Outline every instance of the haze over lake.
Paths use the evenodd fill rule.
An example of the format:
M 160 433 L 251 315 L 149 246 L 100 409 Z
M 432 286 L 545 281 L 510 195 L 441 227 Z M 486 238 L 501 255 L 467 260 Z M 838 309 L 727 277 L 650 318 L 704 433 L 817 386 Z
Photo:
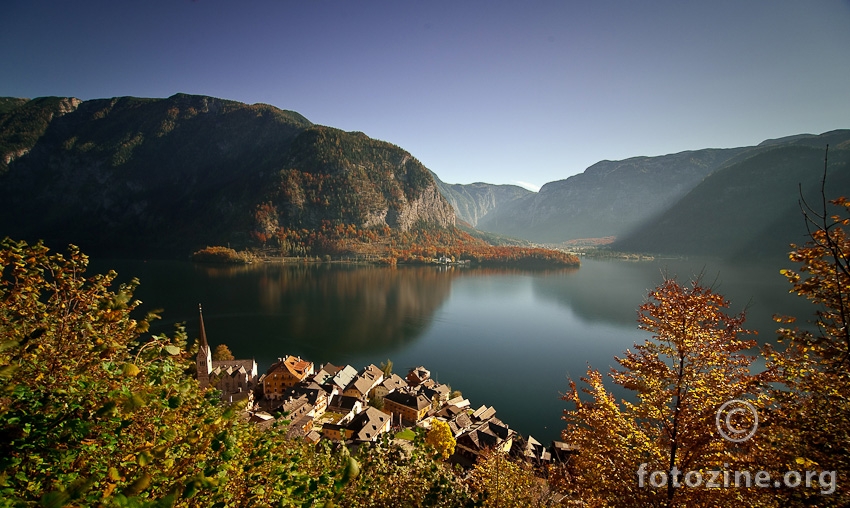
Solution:
M 704 282 L 731 300 L 730 313 L 748 307 L 746 328 L 759 330 L 759 343 L 775 339 L 772 314 L 790 314 L 808 321 L 815 307 L 788 293 L 789 285 L 779 273 L 780 267 L 793 267 L 788 263 L 761 263 L 745 266 L 698 260 L 662 260 L 635 262 L 584 259 L 581 269 L 546 271 L 495 270 L 472 268 L 401 267 L 393 269 L 364 266 L 314 264 L 304 265 L 262 264 L 244 267 L 217 267 L 173 261 L 94 260 L 91 271 L 117 270 L 123 281 L 134 275 L 142 281 L 136 294 L 146 309 L 163 308 L 163 320 L 154 327 L 155 332 L 170 331 L 176 323 L 185 322 L 191 341 L 198 335 L 197 304 L 203 303 L 207 335 L 212 345 L 226 343 L 238 358 L 256 358 L 262 373 L 279 357 L 297 354 L 316 363 L 350 364 L 357 368 L 391 359 L 398 374 L 422 364 L 439 380 L 463 392 L 473 406 L 494 405 L 498 417 L 520 432 L 545 442 L 558 438 L 563 422 L 559 419 L 566 404 L 558 397 L 568 388 L 568 379 L 583 376 L 588 364 L 604 372 L 615 363 L 614 357 L 650 335 L 637 329 L 637 310 L 649 290 L 662 282 L 662 272 L 683 281 L 702 271 Z

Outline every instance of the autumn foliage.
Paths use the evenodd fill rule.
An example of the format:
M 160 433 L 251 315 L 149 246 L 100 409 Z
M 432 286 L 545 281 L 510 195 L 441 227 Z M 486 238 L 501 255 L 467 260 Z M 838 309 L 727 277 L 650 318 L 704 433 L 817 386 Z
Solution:
M 788 258 L 800 268 L 782 270 L 794 293 L 816 304 L 815 327 L 791 328 L 794 317 L 776 317 L 783 327 L 778 330 L 778 340 L 757 351 L 743 328 L 743 315 L 726 314 L 727 301 L 696 281 L 687 286 L 668 279 L 649 293 L 648 302 L 639 308 L 639 327 L 652 333 L 652 337 L 617 360 L 620 367 L 611 371 L 610 380 L 633 393 L 635 397 L 619 401 L 606 389 L 602 373 L 589 368 L 581 389 L 573 382 L 565 398 L 573 406 L 563 414 L 567 424 L 563 437 L 581 450 L 559 473 L 561 487 L 586 506 L 763 506 L 848 506 L 850 490 L 843 480 L 850 477 L 850 297 L 850 240 L 843 229 L 850 225 L 850 202 L 842 198 L 826 203 L 817 213 L 804 202 L 804 215 L 810 228 L 810 242 L 795 247 Z M 758 487 L 751 482 L 717 488 L 684 486 L 685 474 L 693 471 L 707 478 L 715 470 L 722 480 L 741 471 L 771 475 L 769 485 Z M 753 434 L 739 441 L 720 435 L 722 408 L 729 401 L 744 401 L 753 409 L 725 415 L 730 428 L 753 428 Z M 655 485 L 647 484 L 650 471 L 657 473 Z M 756 367 L 754 353 L 759 352 L 764 366 Z M 801 479 L 797 486 L 785 484 L 785 478 Z

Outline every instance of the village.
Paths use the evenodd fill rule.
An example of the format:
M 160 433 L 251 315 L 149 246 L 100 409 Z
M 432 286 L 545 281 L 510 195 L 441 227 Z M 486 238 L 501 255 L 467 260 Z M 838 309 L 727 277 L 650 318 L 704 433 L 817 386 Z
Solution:
M 575 448 L 557 440 L 547 447 L 531 436 L 523 437 L 496 416 L 496 408 L 485 405 L 475 408 L 459 393 L 431 378 L 431 372 L 423 366 L 410 369 L 404 378 L 391 372 L 391 363 L 382 369 L 372 364 L 358 370 L 350 365 L 338 366 L 327 363 L 316 368 L 312 362 L 297 356 L 281 357 L 260 376 L 255 360 L 214 360 L 206 335 L 201 311 L 200 316 L 199 349 L 196 360 L 197 378 L 202 388 L 215 387 L 225 403 L 244 402 L 247 419 L 261 427 L 272 427 L 279 419 L 288 422 L 287 437 L 315 442 L 325 438 L 352 446 L 377 442 L 386 434 L 404 446 L 405 435 L 412 437 L 414 427 L 429 429 L 435 419 L 448 425 L 456 441 L 455 450 L 449 461 L 467 468 L 474 464 L 484 451 L 499 451 L 529 462 L 539 469 L 552 462 L 565 462 Z

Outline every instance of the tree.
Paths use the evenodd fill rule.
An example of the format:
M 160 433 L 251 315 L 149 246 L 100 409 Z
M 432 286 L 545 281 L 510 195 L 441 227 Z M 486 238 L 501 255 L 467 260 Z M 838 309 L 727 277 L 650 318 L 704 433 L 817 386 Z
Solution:
M 438 458 L 447 459 L 455 452 L 456 441 L 449 425 L 444 421 L 436 419 L 431 419 L 431 427 L 426 436 L 426 443 L 434 449 Z
M 785 326 L 778 331 L 783 348 L 768 348 L 769 366 L 777 370 L 782 386 L 774 391 L 777 409 L 777 424 L 768 430 L 772 443 L 770 459 L 791 469 L 808 469 L 826 475 L 826 484 L 814 489 L 794 489 L 782 493 L 786 506 L 847 506 L 850 502 L 850 487 L 835 478 L 847 478 L 850 473 L 850 241 L 844 228 L 850 224 L 850 203 L 843 197 L 828 202 L 822 189 L 822 202 L 817 212 L 803 200 L 801 206 L 809 231 L 810 240 L 803 246 L 793 245 L 789 259 L 801 267 L 797 270 L 781 270 L 792 286 L 793 292 L 817 305 L 814 326 L 790 328 L 795 319 L 790 317 L 776 317 Z M 826 495 L 821 492 L 835 490 Z
M 536 477 L 530 465 L 523 461 L 511 460 L 505 453 L 498 451 L 485 451 L 479 458 L 469 475 L 468 480 L 469 487 L 480 506 L 489 507 L 531 507 L 556 506 L 545 481 Z
M 652 333 L 652 337 L 617 359 L 621 369 L 612 369 L 611 377 L 616 384 L 635 392 L 636 400 L 617 402 L 605 388 L 599 371 L 589 369 L 583 381 L 589 386 L 582 390 L 591 400 L 584 400 L 574 381 L 564 399 L 575 404 L 575 409 L 565 411 L 564 418 L 568 424 L 562 436 L 566 441 L 579 445 L 581 451 L 571 464 L 570 489 L 591 506 L 636 504 L 646 506 L 750 506 L 754 504 L 752 497 L 742 504 L 733 489 L 694 489 L 674 488 L 686 471 L 707 471 L 738 463 L 747 443 L 733 443 L 719 437 L 715 422 L 718 410 L 727 401 L 756 396 L 762 375 L 751 375 L 748 368 L 754 358 L 742 353 L 756 344 L 739 336 L 750 333 L 743 329 L 744 315 L 727 315 L 729 302 L 696 280 L 686 287 L 671 279 L 667 279 L 649 294 L 649 301 L 639 308 L 639 327 Z M 653 485 L 639 485 L 637 474 L 643 463 L 643 470 L 659 472 Z M 736 422 L 739 428 L 746 422 Z
M 118 274 L 86 275 L 88 258 L 72 245 L 65 254 L 52 253 L 41 243 L 32 245 L 7 239 L 0 241 L 0 506 L 329 506 L 338 501 L 342 506 L 467 506 L 469 493 L 446 465 L 434 461 L 421 449 L 421 437 L 410 455 L 386 442 L 376 447 L 363 447 L 356 458 L 324 441 L 317 446 L 285 438 L 285 424 L 262 431 L 239 416 L 240 407 L 223 405 L 214 390 L 201 391 L 196 380 L 185 375 L 194 360 L 185 350 L 186 334 L 180 327 L 173 336 L 147 334 L 149 321 L 157 316 L 133 317 L 140 302 L 132 298 L 137 280 L 112 288 Z
M 65 255 L 52 253 L 41 243 L 31 245 L 6 239 L 0 242 L 0 497 L 2 505 L 86 506 L 107 505 L 173 504 L 178 501 L 184 506 L 297 504 L 328 498 L 345 485 L 341 458 L 283 440 L 283 430 L 262 433 L 236 415 L 235 408 L 222 406 L 214 391 L 201 392 L 196 381 L 183 374 L 192 361 L 185 352 L 186 333 L 179 328 L 174 336 L 143 336 L 155 314 L 138 320 L 131 315 L 140 303 L 132 297 L 137 280 L 112 288 L 117 273 L 86 276 L 88 258 L 72 245 Z
M 472 506 L 468 490 L 465 486 L 446 464 L 432 460 L 429 453 L 424 453 L 421 437 L 417 436 L 412 450 L 406 451 L 386 437 L 373 446 L 361 446 L 355 457 L 364 472 L 342 490 L 339 500 L 339 506 L 387 507 L 392 506 L 417 507 L 453 507 Z
M 392 374 L 393 368 L 393 364 L 392 360 L 388 359 L 387 358 L 386 362 L 381 362 L 379 366 L 380 370 L 382 371 L 385 378 L 389 378 Z
M 223 344 L 218 344 L 212 354 L 212 359 L 215 361 L 231 361 L 235 359 L 233 354 L 227 345 Z

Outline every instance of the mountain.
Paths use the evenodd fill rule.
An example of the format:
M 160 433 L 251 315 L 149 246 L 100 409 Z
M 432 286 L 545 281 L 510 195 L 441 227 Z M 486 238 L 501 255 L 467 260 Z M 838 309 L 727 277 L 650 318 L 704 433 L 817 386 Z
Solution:
M 585 172 L 563 180 L 548 183 L 537 193 L 530 193 L 499 206 L 480 219 L 476 225 L 479 229 L 540 242 L 556 243 L 579 238 L 595 238 L 625 234 L 670 207 L 713 171 L 746 152 L 748 148 L 730 149 L 706 149 L 656 157 L 636 157 L 620 161 L 601 161 L 588 168 Z
M 802 135 L 763 142 L 745 158 L 718 170 L 709 175 L 684 197 L 649 223 L 628 233 L 612 244 L 613 250 L 685 255 L 707 255 L 730 259 L 766 255 L 785 256 L 791 243 L 802 244 L 808 239 L 799 201 L 802 196 L 816 210 L 822 210 L 821 184 L 824 173 L 825 146 L 829 146 L 825 192 L 827 199 L 850 195 L 850 130 L 838 130 L 819 135 Z
M 482 218 L 495 209 L 515 200 L 529 196 L 535 193 L 521 187 L 513 185 L 497 185 L 478 182 L 470 184 L 448 184 L 439 179 L 436 174 L 432 174 L 439 190 L 452 206 L 457 217 L 471 226 L 475 227 Z
M 75 243 L 91 253 L 129 255 L 183 255 L 207 244 L 245 245 L 265 240 L 283 230 L 301 231 L 347 224 L 357 228 L 384 228 L 402 232 L 421 225 L 448 228 L 456 223 L 452 208 L 439 193 L 430 172 L 406 151 L 389 143 L 372 139 L 364 134 L 315 125 L 297 113 L 261 104 L 250 105 L 208 97 L 179 94 L 165 99 L 118 98 L 83 101 L 74 98 L 0 99 L 0 235 L 31 240 L 41 238 L 53 245 Z

